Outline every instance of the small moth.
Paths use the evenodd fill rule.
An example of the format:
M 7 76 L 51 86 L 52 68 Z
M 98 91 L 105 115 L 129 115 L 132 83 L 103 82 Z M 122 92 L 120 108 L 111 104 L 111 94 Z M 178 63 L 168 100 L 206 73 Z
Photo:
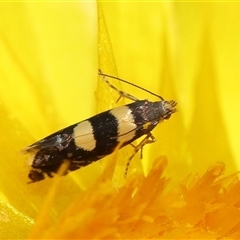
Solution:
M 28 176 L 31 183 L 43 180 L 46 176 L 51 177 L 56 173 L 63 162 L 67 160 L 70 162 L 67 172 L 74 171 L 80 168 L 88 165 L 114 152 L 114 151 L 119 144 L 121 148 L 129 144 L 134 147 L 134 151 L 132 155 L 129 159 L 126 168 L 126 174 L 131 160 L 138 151 L 142 149 L 144 145 L 156 141 L 151 132 L 160 122 L 170 118 L 172 114 L 176 112 L 176 102 L 172 100 L 166 102 L 162 97 L 134 84 L 122 79 L 105 74 L 99 71 L 99 74 L 108 85 L 119 93 L 120 97 L 124 97 L 133 101 L 132 103 L 105 111 L 87 119 L 60 130 L 40 140 L 25 148 L 22 152 L 31 154 L 31 169 Z M 140 100 L 129 94 L 119 90 L 110 83 L 107 78 L 115 79 L 124 82 L 147 92 L 159 98 L 160 100 L 153 102 L 146 100 Z M 134 146 L 130 143 L 143 136 L 145 136 L 137 146 Z

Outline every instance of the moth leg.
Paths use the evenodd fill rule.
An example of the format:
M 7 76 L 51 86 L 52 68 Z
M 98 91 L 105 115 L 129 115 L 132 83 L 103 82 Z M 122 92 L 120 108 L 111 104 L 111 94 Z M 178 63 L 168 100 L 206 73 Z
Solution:
M 120 90 L 114 86 L 107 80 L 106 75 L 104 75 L 99 69 L 99 75 L 103 77 L 102 78 L 108 85 L 108 86 L 118 92 L 119 96 L 120 95 L 116 102 L 117 102 L 123 97 L 129 99 L 133 101 L 137 101 L 140 100 L 135 97 L 125 92 Z
M 136 146 L 132 145 L 134 144 L 129 144 L 134 147 L 134 152 L 128 160 L 127 165 L 126 163 L 125 175 L 124 173 L 125 177 L 126 178 L 130 163 L 132 159 L 139 150 L 140 150 L 140 157 L 142 158 L 143 147 L 147 144 L 148 144 L 152 143 L 156 141 L 155 137 L 150 133 L 152 132 L 149 132 L 143 140 Z

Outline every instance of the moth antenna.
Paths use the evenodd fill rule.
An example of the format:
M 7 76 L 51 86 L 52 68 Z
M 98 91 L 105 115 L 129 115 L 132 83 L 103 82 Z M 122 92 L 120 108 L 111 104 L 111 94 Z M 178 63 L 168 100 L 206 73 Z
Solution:
M 103 73 L 102 72 L 99 68 L 99 74 L 100 76 L 109 77 L 109 78 L 117 80 L 133 86 L 144 91 L 149 93 L 150 94 L 159 98 L 162 100 L 164 100 L 164 98 L 146 89 L 135 84 L 123 79 L 113 76 Z

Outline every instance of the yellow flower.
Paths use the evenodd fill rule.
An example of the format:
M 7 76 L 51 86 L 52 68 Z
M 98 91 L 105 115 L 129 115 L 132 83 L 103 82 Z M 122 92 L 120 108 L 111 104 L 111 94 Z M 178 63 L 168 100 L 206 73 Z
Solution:
M 0 232 L 1 238 L 79 239 L 88 238 L 165 238 L 170 239 L 203 238 L 240 238 L 239 188 L 240 184 L 236 174 L 239 156 L 237 140 L 239 133 L 238 124 L 239 120 L 238 107 L 234 104 L 239 102 L 238 84 L 239 74 L 239 3 L 146 3 L 142 2 L 66 3 L 39 3 L 0 3 L 1 54 L 0 69 L 1 86 L 0 91 L 1 130 L 1 158 L 0 191 L 1 195 Z M 100 81 L 96 85 L 98 68 L 108 74 L 117 75 L 159 94 L 168 100 L 172 99 L 178 101 L 178 112 L 172 116 L 170 120 L 160 124 L 153 132 L 158 142 L 145 147 L 143 153 L 144 175 L 138 155 L 132 160 L 127 179 L 122 178 L 127 158 L 132 151 L 131 145 L 109 157 L 61 178 L 48 179 L 34 184 L 27 184 L 29 168 L 25 157 L 16 154 L 23 148 L 37 140 L 57 130 L 84 119 L 95 114 L 95 101 L 99 112 L 114 106 L 117 95 Z M 153 97 L 127 86 L 114 82 L 116 86 L 140 99 Z M 226 164 L 227 176 L 223 177 L 224 165 L 219 160 Z M 96 100 L 93 95 L 97 85 Z

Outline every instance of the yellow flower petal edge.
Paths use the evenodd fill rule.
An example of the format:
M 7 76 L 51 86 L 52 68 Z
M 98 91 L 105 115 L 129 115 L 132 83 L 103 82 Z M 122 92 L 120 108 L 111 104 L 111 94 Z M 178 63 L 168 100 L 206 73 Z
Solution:
M 98 27 L 99 25 L 98 34 L 98 40 L 99 42 L 98 47 L 99 53 L 98 51 L 99 68 L 102 72 L 113 76 L 117 76 L 117 70 L 110 38 L 105 20 L 104 12 L 102 6 L 103 5 L 98 1 Z M 107 109 L 111 109 L 117 106 L 121 106 L 126 104 L 126 99 L 122 98 L 117 102 L 117 100 L 119 97 L 119 93 L 112 89 L 100 78 L 102 78 L 100 75 L 99 79 L 96 92 L 97 112 L 101 112 Z M 132 146 L 126 146 L 120 151 L 115 153 L 117 157 L 114 162 L 112 157 L 105 157 L 102 162 L 103 166 L 109 165 L 109 161 L 111 161 L 113 166 L 112 168 L 113 174 L 113 178 L 112 180 L 115 187 L 118 187 L 124 184 L 124 172 L 126 168 L 126 164 L 129 157 L 133 152 Z M 139 155 L 137 153 L 135 157 L 131 162 L 129 169 L 128 174 L 138 171 L 142 172 L 143 170 Z M 115 87 L 121 90 L 122 89 L 121 82 L 117 81 L 112 82 Z

